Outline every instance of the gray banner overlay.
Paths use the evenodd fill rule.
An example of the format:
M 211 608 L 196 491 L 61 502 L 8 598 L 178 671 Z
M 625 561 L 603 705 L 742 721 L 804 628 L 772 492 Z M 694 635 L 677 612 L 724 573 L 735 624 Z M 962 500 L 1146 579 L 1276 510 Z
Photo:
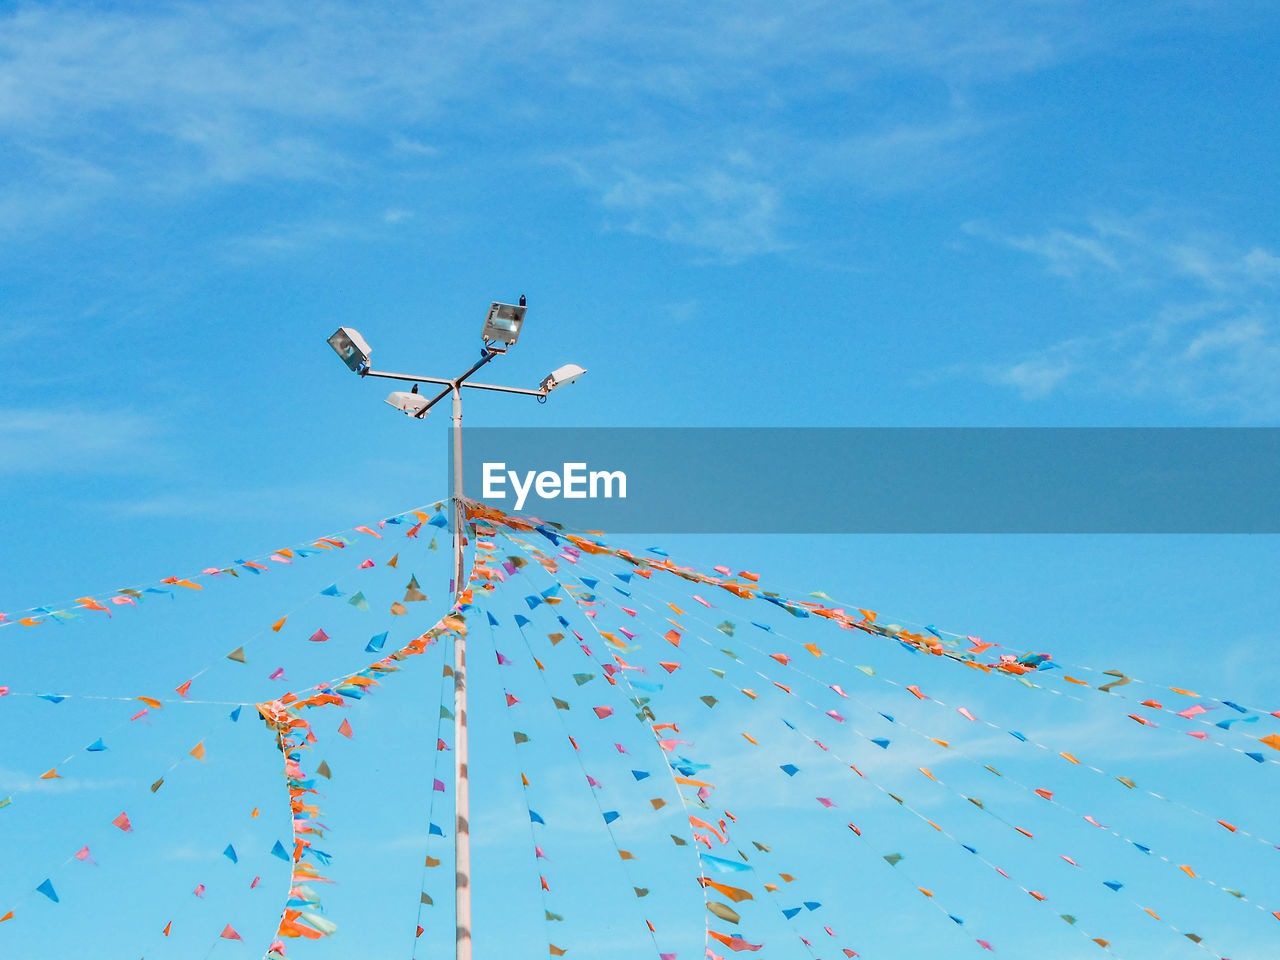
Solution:
M 464 430 L 464 493 L 516 515 L 546 518 L 576 528 L 645 533 L 1280 533 L 1280 428 L 468 428 Z

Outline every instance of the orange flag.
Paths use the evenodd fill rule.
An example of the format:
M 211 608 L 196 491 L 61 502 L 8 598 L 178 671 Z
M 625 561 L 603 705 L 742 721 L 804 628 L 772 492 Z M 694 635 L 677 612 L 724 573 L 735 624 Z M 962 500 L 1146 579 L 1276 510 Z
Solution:
M 717 882 L 703 876 L 699 881 L 704 887 L 710 887 L 731 899 L 735 903 L 744 900 L 749 900 L 754 899 L 753 895 L 748 891 L 740 888 Z
M 242 937 L 234 930 L 232 926 L 228 924 L 224 928 L 219 938 L 230 940 L 242 940 Z
M 345 737 L 352 738 L 353 732 L 348 720 L 344 718 L 338 730 L 339 733 Z
M 111 821 L 113 825 L 125 832 L 132 832 L 132 827 L 126 812 L 123 812 Z

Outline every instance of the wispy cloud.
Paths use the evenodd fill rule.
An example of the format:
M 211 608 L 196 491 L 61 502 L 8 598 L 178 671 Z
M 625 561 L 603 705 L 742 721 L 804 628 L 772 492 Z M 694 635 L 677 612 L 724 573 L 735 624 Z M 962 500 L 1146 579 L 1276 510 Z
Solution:
M 161 431 L 158 423 L 151 418 L 127 411 L 105 411 L 66 406 L 57 408 L 16 408 L 0 409 L 0 474 L 73 471 L 88 469 L 103 471 L 129 471 L 138 468 L 138 456 L 144 448 L 153 448 Z
M 979 221 L 964 225 L 966 234 L 1028 254 L 1052 273 L 1069 280 L 1081 295 L 1103 298 L 1114 293 L 1149 301 L 1149 312 L 1105 332 L 1070 337 L 982 370 L 988 381 L 1013 387 L 1030 400 L 1068 389 L 1171 399 L 1207 415 L 1224 415 L 1252 422 L 1280 417 L 1280 314 L 1274 306 L 1274 291 L 1280 283 L 1280 256 L 1260 245 L 1236 242 L 1218 233 L 1181 226 L 1158 214 L 1140 217 L 1096 216 L 1074 227 L 1029 234 L 1005 233 Z
M 1038 259 L 1050 272 L 1069 277 L 1102 276 L 1118 278 L 1129 284 L 1147 286 L 1180 282 L 1199 288 L 1205 295 L 1223 293 L 1241 297 L 1261 292 L 1280 283 L 1280 256 L 1258 245 L 1243 245 L 1220 233 L 1183 224 L 1170 215 L 1154 212 L 1143 215 L 1096 214 L 1070 228 L 1056 227 L 1041 233 L 1019 234 L 1002 231 L 983 221 L 970 221 L 961 227 L 968 235 L 1013 248 Z
M 778 189 L 745 169 L 730 164 L 690 172 L 676 179 L 650 177 L 632 170 L 621 170 L 612 184 L 604 191 L 601 202 L 610 217 L 609 222 L 624 230 L 720 254 L 730 260 L 786 249 L 779 235 L 781 199 Z
M 473 127 L 517 130 L 515 161 L 548 176 L 547 158 L 567 158 L 603 213 L 604 227 L 654 237 L 715 258 L 740 259 L 788 249 L 791 199 L 823 183 L 850 178 L 870 189 L 914 189 L 973 158 L 985 123 L 964 107 L 964 90 L 1040 69 L 1098 47 L 1119 27 L 1056 0 L 1013 14 L 980 2 L 810 3 L 779 17 L 775 7 L 754 1 L 727 18 L 720 8 L 681 10 L 678 17 L 651 16 L 623 3 L 598 4 L 588 17 L 544 2 L 479 10 L 457 3 L 364 5 L 334 0 L 301 12 L 283 3 L 234 1 L 212 7 L 186 3 L 104 9 L 27 3 L 13 8 L 0 29 L 0 139 L 13 189 L 0 204 L 0 237 L 46 225 L 107 201 L 182 203 L 206 191 L 294 181 L 335 188 L 375 173 L 408 175 L 414 166 L 441 164 L 464 143 L 468 165 L 500 153 L 505 168 L 514 159 L 499 137 L 474 145 Z M 810 108 L 827 115 L 831 98 L 862 105 L 831 126 L 797 128 L 793 119 Z M 923 81 L 936 105 L 889 93 L 884 80 L 907 77 Z M 575 122 L 544 105 L 564 102 Z
M 422 158 L 429 150 L 404 134 L 388 135 L 386 127 L 417 124 L 463 90 L 473 97 L 487 87 L 489 74 L 468 69 L 497 43 L 532 25 L 533 10 L 474 18 L 446 5 L 431 8 L 328 3 L 301 12 L 281 3 L 232 2 L 214 7 L 183 3 L 112 9 L 26 4 L 5 15 L 0 33 L 0 141 L 6 145 L 9 175 L 60 200 L 54 209 L 20 200 L 27 190 L 12 191 L 0 211 L 0 229 L 29 225 L 38 212 L 46 224 L 59 206 L 68 214 L 105 199 L 183 199 L 191 189 L 265 181 L 334 181 L 363 160 L 370 137 Z
M 124 785 L 133 785 L 133 781 L 126 779 L 105 779 L 66 777 L 45 780 L 20 772 L 0 768 L 0 794 L 47 793 L 64 793 L 94 790 L 109 789 Z
M 323 244 L 352 241 L 370 241 L 390 235 L 398 225 L 412 218 L 412 212 L 392 207 L 373 219 L 349 218 L 345 219 L 323 218 L 308 218 L 291 222 L 263 225 L 257 232 L 230 238 L 223 244 L 222 257 L 231 262 L 258 262 L 262 257 L 283 256 L 308 252 Z

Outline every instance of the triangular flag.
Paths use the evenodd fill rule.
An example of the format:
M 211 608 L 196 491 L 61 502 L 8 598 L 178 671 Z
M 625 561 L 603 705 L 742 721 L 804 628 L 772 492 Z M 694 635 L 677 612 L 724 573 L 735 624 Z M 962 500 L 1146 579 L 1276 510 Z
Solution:
M 348 720 L 344 718 L 338 729 L 338 732 L 345 737 L 352 738 L 353 732 Z
M 230 653 L 226 655 L 226 659 L 245 664 L 246 660 L 244 646 L 238 647 Z
M 126 813 L 124 811 L 111 821 L 113 825 L 125 832 L 132 832 L 132 827 L 130 821 Z
M 220 939 L 235 940 L 242 940 L 241 936 L 228 923 L 220 935 Z
M 59 902 L 59 898 L 52 884 L 50 879 L 46 879 L 37 886 L 36 890 L 54 902 Z
M 202 740 L 189 751 L 190 755 L 199 760 L 203 761 L 205 757 L 205 748 Z

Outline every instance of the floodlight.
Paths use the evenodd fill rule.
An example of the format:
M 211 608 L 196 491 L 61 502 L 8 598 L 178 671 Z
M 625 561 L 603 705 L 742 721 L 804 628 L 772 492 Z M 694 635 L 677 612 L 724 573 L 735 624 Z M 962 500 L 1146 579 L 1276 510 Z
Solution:
M 340 327 L 327 341 L 351 371 L 360 372 L 361 368 L 367 368 L 369 364 L 371 349 L 358 331 L 353 328 Z
M 488 310 L 482 330 L 482 340 L 491 343 L 500 343 L 510 346 L 517 342 L 527 309 L 524 303 L 517 305 L 493 302 Z
M 587 371 L 583 368 L 575 364 L 567 364 L 558 368 L 546 376 L 541 383 L 540 388 L 548 393 L 562 386 L 572 383 Z
M 426 398 L 416 392 L 404 391 L 396 391 L 391 393 L 385 398 L 385 402 L 408 415 L 420 417 L 424 414 L 428 402 Z

